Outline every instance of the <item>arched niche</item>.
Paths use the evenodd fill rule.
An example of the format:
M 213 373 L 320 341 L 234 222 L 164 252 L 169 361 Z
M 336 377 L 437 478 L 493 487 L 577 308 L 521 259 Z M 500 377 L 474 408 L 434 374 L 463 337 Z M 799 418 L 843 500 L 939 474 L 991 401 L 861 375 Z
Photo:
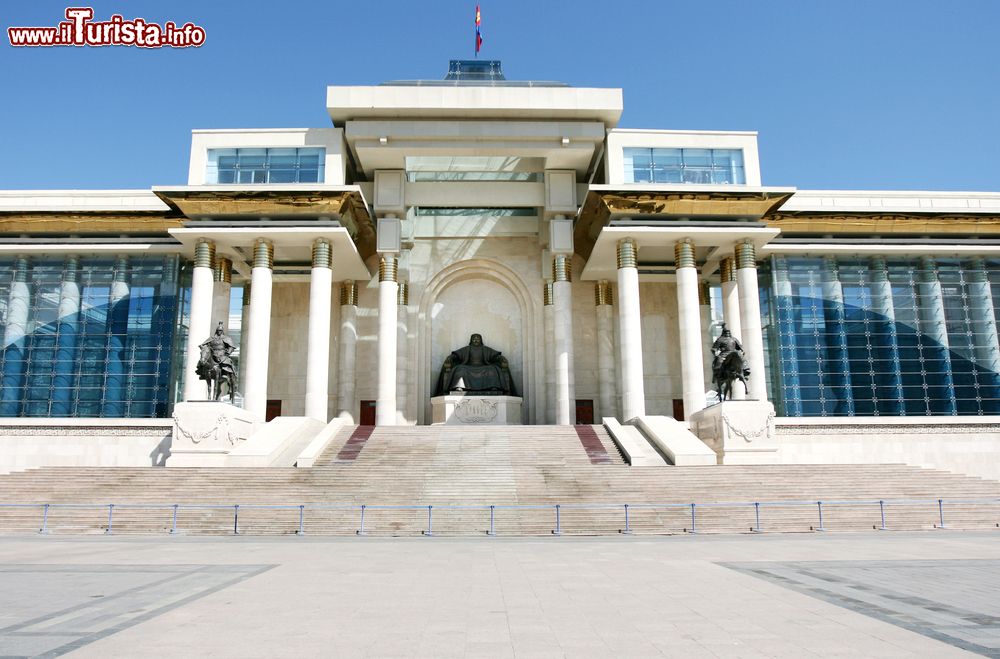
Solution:
M 428 284 L 421 295 L 418 314 L 419 324 L 417 367 L 418 424 L 430 423 L 432 413 L 430 400 L 442 362 L 452 350 L 468 344 L 471 333 L 482 333 L 485 344 L 502 351 L 510 363 L 513 378 L 524 401 L 522 409 L 524 423 L 534 423 L 538 413 L 540 383 L 544 381 L 544 365 L 538 345 L 542 337 L 540 301 L 531 296 L 521 277 L 501 262 L 489 259 L 473 259 L 455 263 L 439 272 Z

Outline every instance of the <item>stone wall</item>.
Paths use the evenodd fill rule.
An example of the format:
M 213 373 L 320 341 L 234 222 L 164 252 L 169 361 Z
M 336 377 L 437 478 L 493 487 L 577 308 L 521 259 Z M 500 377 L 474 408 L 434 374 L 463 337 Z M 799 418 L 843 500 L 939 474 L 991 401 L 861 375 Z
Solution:
M 1000 417 L 911 417 L 795 418 L 783 417 L 776 419 L 775 430 L 779 448 L 778 461 L 788 464 L 851 463 L 899 463 L 1000 480 L 1000 463 L 996 458 L 1000 450 Z
M 52 466 L 163 466 L 169 454 L 172 426 L 172 419 L 31 419 L 0 419 L 0 473 Z

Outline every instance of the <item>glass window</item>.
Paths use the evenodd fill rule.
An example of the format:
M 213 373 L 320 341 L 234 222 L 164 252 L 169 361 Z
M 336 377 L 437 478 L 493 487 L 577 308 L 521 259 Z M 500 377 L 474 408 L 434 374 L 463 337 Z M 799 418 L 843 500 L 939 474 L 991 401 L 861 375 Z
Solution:
M 630 183 L 678 183 L 701 184 L 745 184 L 745 176 L 742 150 L 736 149 L 647 148 L 628 147 L 623 149 L 624 165 L 624 181 Z
M 257 148 L 209 149 L 206 177 L 207 184 L 270 184 L 293 183 L 319 183 L 324 181 L 324 168 L 325 149 L 316 147 L 303 148 Z
M 1000 261 L 923 258 L 891 261 L 840 257 L 831 259 L 791 256 L 774 258 L 761 275 L 773 297 L 768 313 L 778 321 L 769 346 L 776 396 L 786 416 L 803 416 L 996 414 L 1000 409 L 1000 352 L 995 319 L 1000 317 Z
M 105 417 L 167 417 L 170 385 L 170 357 L 177 319 L 177 287 L 178 257 L 135 256 L 126 258 L 78 258 L 74 278 L 64 278 L 68 263 L 67 259 L 36 257 L 28 261 L 28 287 L 12 293 L 9 280 L 0 284 L 4 308 L 13 293 L 28 303 L 16 305 L 28 332 L 22 339 L 0 351 L 0 416 Z M 0 273 L 14 271 L 13 259 L 0 258 Z

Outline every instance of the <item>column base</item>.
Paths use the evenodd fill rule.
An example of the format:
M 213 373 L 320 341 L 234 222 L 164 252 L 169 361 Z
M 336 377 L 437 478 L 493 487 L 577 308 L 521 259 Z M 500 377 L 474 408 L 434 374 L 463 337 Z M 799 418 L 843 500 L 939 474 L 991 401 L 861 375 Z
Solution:
M 431 398 L 433 410 L 433 424 L 459 425 L 522 425 L 522 397 L 455 394 Z
M 766 401 L 744 400 L 719 403 L 698 411 L 691 415 L 689 422 L 692 432 L 716 452 L 718 464 L 778 464 L 778 446 L 774 429 L 775 410 L 772 404 Z
M 227 403 L 212 401 L 187 401 L 175 404 L 173 418 L 173 430 L 170 454 L 166 462 L 166 467 L 191 467 L 224 466 L 229 453 L 248 438 L 253 433 L 257 420 L 253 413 Z

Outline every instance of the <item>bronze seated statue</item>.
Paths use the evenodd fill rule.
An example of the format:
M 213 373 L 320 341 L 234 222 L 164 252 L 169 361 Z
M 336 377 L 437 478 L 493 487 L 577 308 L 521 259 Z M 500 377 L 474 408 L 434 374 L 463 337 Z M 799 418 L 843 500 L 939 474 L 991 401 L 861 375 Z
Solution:
M 472 394 L 517 396 L 507 359 L 498 351 L 484 345 L 479 333 L 471 335 L 469 344 L 452 352 L 445 360 L 438 379 L 434 395 L 439 396 L 457 392 Z

